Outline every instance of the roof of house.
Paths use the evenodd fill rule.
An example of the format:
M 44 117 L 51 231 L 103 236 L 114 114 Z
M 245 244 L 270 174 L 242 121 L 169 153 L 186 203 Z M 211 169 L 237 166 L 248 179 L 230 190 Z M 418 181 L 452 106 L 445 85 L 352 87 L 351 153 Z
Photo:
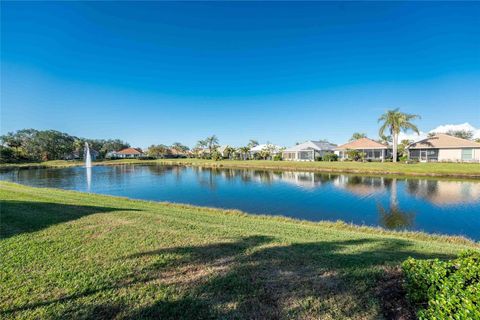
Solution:
M 143 154 L 143 153 L 140 148 L 135 148 L 129 147 L 116 152 L 118 154 L 132 155 L 136 155 Z
M 445 134 L 439 133 L 433 136 L 413 143 L 408 146 L 408 149 L 414 149 L 443 148 L 480 148 L 480 143 L 460 138 Z
M 226 149 L 230 147 L 229 145 L 223 145 L 217 148 L 217 150 L 218 152 L 223 153 Z
M 253 152 L 259 152 L 263 150 L 265 148 L 273 148 L 275 152 L 278 152 L 281 148 L 280 146 L 272 144 L 260 144 L 256 146 L 251 148 L 250 151 Z
M 305 142 L 297 145 L 284 150 L 286 152 L 292 152 L 306 150 L 329 151 L 333 151 L 336 146 L 336 145 L 332 144 L 328 142 L 320 141 L 307 141 Z
M 390 148 L 388 146 L 368 138 L 362 138 L 355 140 L 339 146 L 334 150 L 360 149 L 386 149 Z

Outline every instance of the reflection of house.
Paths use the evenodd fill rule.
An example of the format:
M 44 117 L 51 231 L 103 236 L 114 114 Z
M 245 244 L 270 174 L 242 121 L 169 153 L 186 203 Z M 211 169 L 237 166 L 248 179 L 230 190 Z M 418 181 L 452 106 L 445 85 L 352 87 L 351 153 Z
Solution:
M 322 181 L 318 181 L 315 179 L 316 175 L 314 173 L 310 172 L 282 172 L 281 177 L 281 181 L 296 185 L 301 187 L 312 188 L 322 183 L 320 182 Z
M 423 161 L 421 162 L 436 161 L 449 161 L 456 162 L 460 161 L 471 162 L 480 162 L 480 143 L 464 139 L 459 138 L 445 134 L 437 134 L 432 137 L 427 138 L 411 144 L 407 148 L 409 156 L 409 159 Z
M 122 149 L 122 150 L 109 153 L 108 156 L 111 158 L 138 158 L 144 155 L 141 149 L 139 148 L 134 148 L 130 147 L 128 148 Z
M 333 184 L 337 187 L 348 191 L 354 194 L 362 196 L 367 196 L 381 192 L 384 192 L 386 189 L 387 183 L 383 177 L 363 177 L 359 176 L 339 175 L 335 180 Z
M 322 157 L 328 153 L 332 153 L 335 147 L 335 145 L 328 142 L 320 141 L 307 141 L 287 149 L 283 151 L 282 156 L 284 160 L 297 161 L 314 161 L 318 157 Z
M 426 179 L 420 180 L 415 179 L 413 180 L 407 180 L 407 188 L 408 192 L 428 200 L 428 201 L 437 205 L 444 205 L 461 204 L 472 203 L 480 201 L 480 182 L 454 181 L 430 180 Z
M 353 150 L 364 153 L 365 157 L 365 160 L 377 160 L 382 161 L 387 158 L 391 156 L 392 152 L 390 147 L 368 138 L 362 138 L 357 140 L 349 142 L 335 148 L 335 152 L 339 157 L 340 160 L 348 159 L 348 151 Z

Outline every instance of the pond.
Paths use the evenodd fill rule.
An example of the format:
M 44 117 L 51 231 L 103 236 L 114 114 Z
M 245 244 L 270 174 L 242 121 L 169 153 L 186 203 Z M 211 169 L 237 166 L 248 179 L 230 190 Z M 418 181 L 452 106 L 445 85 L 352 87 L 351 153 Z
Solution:
M 360 176 L 341 174 L 256 170 L 248 169 L 225 169 L 194 167 L 154 165 L 120 165 L 116 166 L 96 166 L 91 169 L 80 167 L 53 169 L 19 169 L 0 172 L 0 179 L 38 187 L 51 187 L 155 201 L 165 201 L 221 208 L 237 209 L 254 214 L 279 215 L 313 221 L 327 220 L 334 221 L 339 220 L 360 225 L 379 226 L 389 229 L 421 231 L 452 235 L 462 235 L 475 240 L 480 240 L 480 181 L 470 180 L 451 180 L 424 178 L 395 178 L 387 176 Z

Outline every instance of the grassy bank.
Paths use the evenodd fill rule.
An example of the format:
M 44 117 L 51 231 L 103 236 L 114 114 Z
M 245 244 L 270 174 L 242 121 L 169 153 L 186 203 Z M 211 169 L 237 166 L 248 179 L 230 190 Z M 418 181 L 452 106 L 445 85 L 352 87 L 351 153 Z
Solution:
M 191 165 L 211 167 L 242 168 L 270 169 L 283 170 L 296 170 L 326 172 L 339 172 L 365 174 L 387 174 L 417 176 L 469 177 L 474 178 L 480 178 L 480 164 L 470 163 L 418 163 L 414 164 L 396 163 L 397 164 L 387 162 L 383 163 L 373 162 L 359 163 L 361 162 L 306 162 L 274 161 L 254 160 L 244 161 L 228 160 L 218 161 L 198 159 L 172 159 L 146 160 L 126 159 L 124 160 L 117 160 L 96 162 L 95 165 L 105 165 L 134 164 L 138 163 L 145 164 L 162 164 Z M 24 167 L 28 168 L 41 167 L 62 167 L 83 165 L 83 162 L 73 161 L 51 161 L 47 162 L 18 164 L 1 164 L 0 168 L 13 168 Z
M 409 256 L 420 258 L 450 258 L 464 248 L 479 248 L 478 244 L 456 238 L 431 237 L 425 234 L 380 232 L 374 229 L 353 227 L 345 224 L 300 222 L 288 219 L 245 215 L 239 212 L 132 200 L 121 198 L 50 189 L 33 188 L 0 181 L 1 217 L 1 255 L 2 259 L 0 317 L 5 318 L 150 318 L 172 319 L 191 318 L 268 318 L 377 319 L 385 313 L 383 299 L 387 275 L 395 273 L 399 264 Z

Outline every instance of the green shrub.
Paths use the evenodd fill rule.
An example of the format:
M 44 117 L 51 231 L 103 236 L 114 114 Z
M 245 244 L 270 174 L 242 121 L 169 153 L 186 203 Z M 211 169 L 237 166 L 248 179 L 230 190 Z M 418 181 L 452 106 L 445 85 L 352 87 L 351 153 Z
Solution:
M 338 161 L 338 155 L 333 153 L 328 153 L 323 156 L 323 161 Z
M 420 319 L 480 319 L 480 252 L 471 250 L 462 252 L 458 258 L 450 261 L 441 261 L 437 259 L 431 260 L 418 260 L 411 258 L 407 259 L 402 265 L 406 280 L 407 298 L 420 309 L 417 314 Z
M 273 158 L 274 161 L 281 161 L 283 160 L 282 155 L 281 153 L 278 153 L 274 155 Z
M 213 151 L 211 155 L 211 159 L 215 161 L 218 161 L 223 159 L 222 155 L 221 153 L 217 151 Z

